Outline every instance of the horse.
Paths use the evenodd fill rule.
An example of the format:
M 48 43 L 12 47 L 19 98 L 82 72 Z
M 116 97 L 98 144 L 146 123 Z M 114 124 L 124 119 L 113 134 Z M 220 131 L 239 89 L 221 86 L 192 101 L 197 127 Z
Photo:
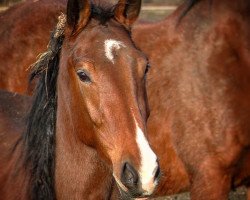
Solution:
M 243 185 L 250 187 L 250 97 L 250 41 L 249 37 L 250 31 L 250 2 L 246 0 L 233 1 L 219 0 L 191 0 L 182 5 L 172 14 L 164 20 L 156 23 L 137 25 L 132 31 L 134 40 L 139 48 L 143 50 L 149 59 L 151 66 L 148 76 L 148 83 L 147 88 L 149 105 L 151 112 L 148 122 L 148 136 L 154 150 L 159 158 L 160 166 L 163 173 L 157 195 L 163 195 L 169 192 L 178 192 L 188 189 L 191 193 L 191 200 L 227 200 L 230 189 Z M 248 189 L 248 199 L 250 199 L 250 189 Z
M 27 125 L 23 127 L 23 120 L 17 117 L 17 123 L 13 118 L 15 113 L 11 114 L 17 107 L 21 114 L 28 108 L 23 105 L 18 105 L 19 101 L 1 97 L 1 127 L 0 160 L 1 164 L 0 177 L 0 199 L 115 199 L 119 198 L 113 192 L 117 186 L 123 198 L 145 197 L 153 193 L 159 181 L 160 173 L 157 157 L 151 148 L 146 138 L 146 122 L 148 115 L 148 110 L 145 84 L 148 62 L 144 54 L 136 48 L 130 36 L 131 26 L 140 14 L 141 0 L 121 0 L 114 6 L 104 3 L 92 3 L 88 0 L 69 0 L 67 4 L 67 15 L 61 15 L 55 30 L 52 34 L 48 49 L 32 67 L 31 79 L 38 79 L 31 108 L 27 120 Z M 106 192 L 112 188 L 111 194 Z M 13 109 L 11 105 L 16 105 Z
M 161 196 L 191 190 L 191 199 L 227 199 L 229 189 L 245 184 L 249 188 L 249 129 L 247 122 L 249 118 L 248 71 L 249 64 L 248 53 L 249 40 L 247 36 L 249 32 L 249 2 L 242 0 L 236 2 L 221 0 L 187 0 L 176 11 L 164 20 L 159 22 L 137 25 L 132 30 L 132 36 L 137 46 L 148 55 L 151 67 L 147 76 L 147 86 L 150 114 L 147 125 L 149 142 L 159 158 L 160 167 L 162 173 L 160 182 L 154 196 Z M 250 189 L 248 189 L 249 197 L 250 199 Z

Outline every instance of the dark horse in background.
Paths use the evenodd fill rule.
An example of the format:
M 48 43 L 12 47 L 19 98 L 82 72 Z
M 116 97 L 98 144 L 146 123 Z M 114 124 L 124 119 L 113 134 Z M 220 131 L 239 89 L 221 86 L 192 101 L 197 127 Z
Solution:
M 160 173 L 156 156 L 150 147 L 145 136 L 148 113 L 145 82 L 148 65 L 145 55 L 134 46 L 129 33 L 130 27 L 139 15 L 141 0 L 121 0 L 114 6 L 105 3 L 93 4 L 86 0 L 69 0 L 67 6 L 67 17 L 62 14 L 50 41 L 47 52 L 41 55 L 33 67 L 32 78 L 40 77 L 35 92 L 27 127 L 23 126 L 23 119 L 19 116 L 24 114 L 25 105 L 30 104 L 23 99 L 13 99 L 10 94 L 1 93 L 0 160 L 0 199 L 8 200 L 45 199 L 118 199 L 120 194 L 116 193 L 116 182 L 123 197 L 144 197 L 152 194 L 157 184 Z M 19 104 L 19 112 L 14 113 Z
M 147 79 L 147 88 L 151 113 L 148 122 L 148 133 L 149 141 L 157 154 L 163 174 L 158 189 L 154 195 L 159 196 L 190 190 L 192 199 L 203 199 L 220 200 L 227 199 L 230 189 L 242 185 L 249 187 L 250 167 L 250 129 L 249 125 L 250 113 L 250 70 L 250 62 L 249 58 L 250 41 L 249 37 L 250 31 L 250 2 L 246 0 L 233 1 L 219 0 L 188 0 L 172 14 L 164 20 L 156 23 L 137 25 L 132 31 L 135 42 L 148 56 L 151 64 Z M 22 84 L 21 92 L 26 91 L 27 85 Z M 7 78 L 12 80 L 16 77 L 12 74 Z M 39 52 L 33 52 L 35 57 Z M 27 72 L 21 70 L 27 77 Z M 47 42 L 44 38 L 43 45 Z

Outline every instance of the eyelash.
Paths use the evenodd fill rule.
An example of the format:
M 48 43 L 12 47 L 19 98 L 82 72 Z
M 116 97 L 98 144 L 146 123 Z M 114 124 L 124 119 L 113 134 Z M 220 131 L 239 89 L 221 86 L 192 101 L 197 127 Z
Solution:
M 91 79 L 88 75 L 84 70 L 81 69 L 77 71 L 77 74 L 80 80 L 85 83 L 91 83 Z

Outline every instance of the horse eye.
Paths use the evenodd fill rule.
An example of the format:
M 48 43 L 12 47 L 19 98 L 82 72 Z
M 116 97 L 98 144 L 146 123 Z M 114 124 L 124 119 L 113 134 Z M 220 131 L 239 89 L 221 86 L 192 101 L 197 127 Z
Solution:
M 78 70 L 77 73 L 78 76 L 81 81 L 86 83 L 90 83 L 91 81 L 91 80 L 87 74 L 82 70 Z

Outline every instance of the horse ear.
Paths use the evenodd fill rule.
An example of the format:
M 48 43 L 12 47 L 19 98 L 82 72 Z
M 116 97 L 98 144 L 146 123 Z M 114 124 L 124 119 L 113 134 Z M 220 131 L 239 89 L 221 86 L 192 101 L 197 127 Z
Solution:
M 115 9 L 115 16 L 116 20 L 128 27 L 131 26 L 138 17 L 140 12 L 141 6 L 141 0 L 119 0 L 119 1 Z
M 72 29 L 72 32 L 73 34 L 77 33 L 85 27 L 89 19 L 91 12 L 91 5 L 90 0 L 68 0 L 67 7 L 67 23 L 70 29 Z

